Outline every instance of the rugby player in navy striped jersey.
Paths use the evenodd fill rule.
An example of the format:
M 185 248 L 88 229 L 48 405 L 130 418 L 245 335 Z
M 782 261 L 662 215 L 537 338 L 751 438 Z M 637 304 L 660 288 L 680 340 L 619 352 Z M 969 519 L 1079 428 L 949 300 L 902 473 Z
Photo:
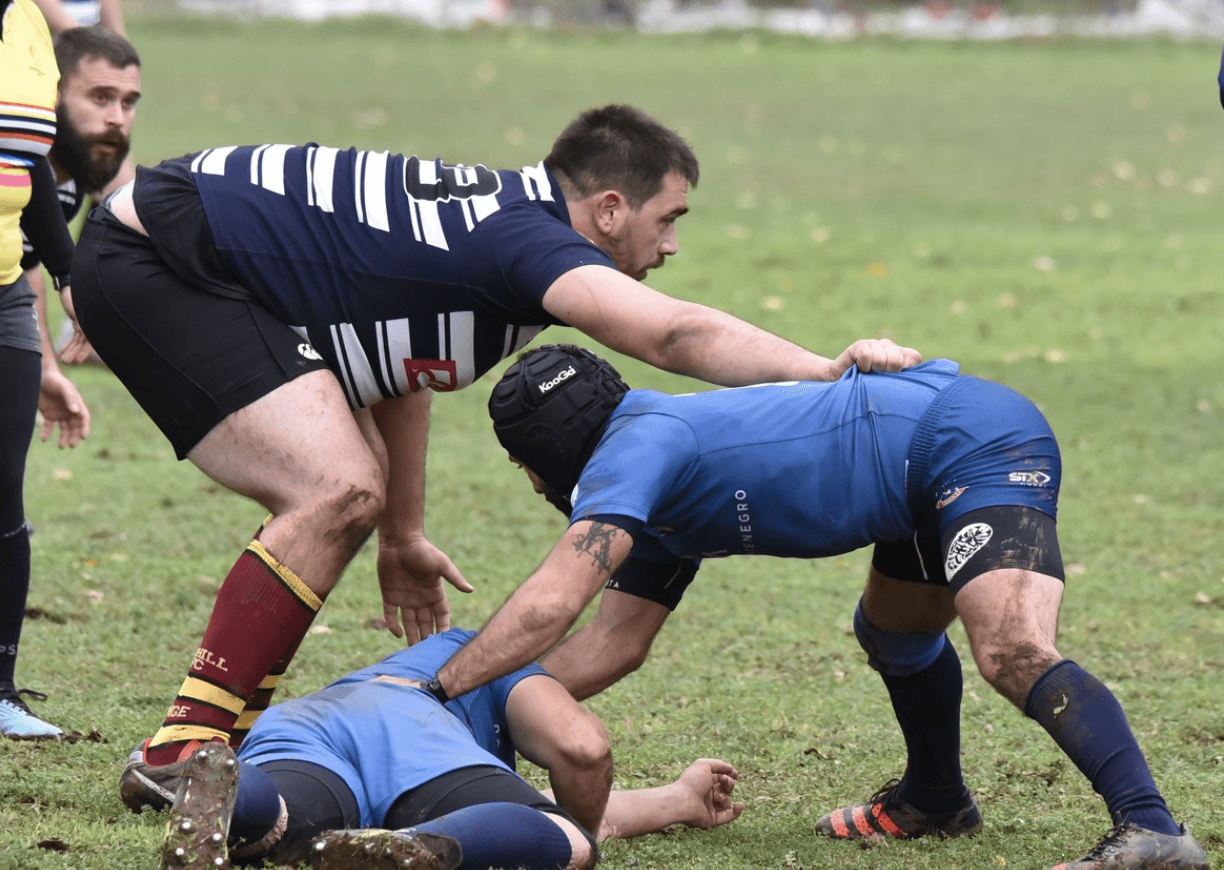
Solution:
M 388 628 L 411 643 L 450 624 L 444 582 L 472 591 L 458 569 L 424 534 L 423 471 L 431 392 L 462 389 L 550 325 L 572 325 L 606 346 L 656 366 L 727 386 L 790 378 L 832 379 L 854 363 L 862 370 L 903 368 L 920 360 L 917 352 L 883 340 L 861 340 L 831 361 L 710 307 L 667 297 L 638 282 L 677 250 L 675 221 L 688 211 L 687 190 L 699 180 L 696 157 L 681 137 L 633 107 L 610 106 L 585 112 L 562 132 L 544 162 L 509 171 L 310 144 L 215 148 L 147 168 L 89 217 L 74 262 L 76 305 L 85 336 L 176 448 L 214 480 L 265 505 L 271 516 L 224 581 L 202 643 L 160 730 L 130 757 L 120 790 L 129 808 L 170 804 L 183 761 L 200 741 L 239 739 L 261 710 L 338 576 L 374 528 L 379 532 L 378 570 Z

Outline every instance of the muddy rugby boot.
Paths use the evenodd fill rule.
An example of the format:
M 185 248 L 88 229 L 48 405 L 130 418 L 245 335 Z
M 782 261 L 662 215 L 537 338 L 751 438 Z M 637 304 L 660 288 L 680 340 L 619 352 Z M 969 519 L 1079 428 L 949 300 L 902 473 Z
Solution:
M 924 836 L 953 837 L 972 836 L 982 828 L 982 816 L 972 796 L 966 792 L 965 803 L 952 811 L 936 814 L 929 814 L 897 798 L 900 782 L 894 781 L 885 785 L 864 804 L 836 810 L 818 820 L 815 829 L 818 834 L 838 839 L 867 839 L 878 836 L 899 839 L 910 839 Z
M 1101 842 L 1082 858 L 1073 862 L 1056 864 L 1051 870 L 1209 870 L 1207 855 L 1202 847 L 1183 825 L 1179 836 L 1163 834 L 1129 824 L 1122 824 L 1108 833 Z
M 132 751 L 120 780 L 120 796 L 123 803 L 134 813 L 139 813 L 146 807 L 159 811 L 171 806 L 175 801 L 180 779 L 195 751 L 206 744 L 197 740 L 190 741 L 184 745 L 176 761 L 165 765 L 151 765 L 145 759 L 145 750 L 149 742 L 145 740 Z
M 314 870 L 453 870 L 462 862 L 462 850 L 459 843 L 450 837 L 416 832 L 411 828 L 393 831 L 381 829 L 337 830 L 324 833 L 312 842 L 310 853 L 310 867 Z
M 162 870 L 213 870 L 230 867 L 227 850 L 227 839 L 237 793 L 239 766 L 233 751 L 226 744 L 214 741 L 198 747 L 182 764 L 176 796 L 170 811 L 162 843 Z

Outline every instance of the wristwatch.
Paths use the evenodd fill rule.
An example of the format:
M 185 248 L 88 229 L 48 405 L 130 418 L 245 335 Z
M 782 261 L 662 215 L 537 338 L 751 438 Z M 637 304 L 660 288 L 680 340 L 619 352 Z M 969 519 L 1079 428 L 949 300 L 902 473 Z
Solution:
M 445 704 L 450 698 L 440 680 L 436 676 L 423 685 L 424 690 L 433 696 L 440 703 Z

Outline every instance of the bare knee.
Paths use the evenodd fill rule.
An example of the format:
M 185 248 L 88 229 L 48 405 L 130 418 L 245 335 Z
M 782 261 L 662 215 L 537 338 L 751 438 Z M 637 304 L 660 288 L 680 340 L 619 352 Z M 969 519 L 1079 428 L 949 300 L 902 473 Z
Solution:
M 1022 710 L 1028 694 L 1039 677 L 1062 658 L 1052 645 L 1030 641 L 989 639 L 972 644 L 974 656 L 980 673 L 996 690 Z
M 327 518 L 321 530 L 323 537 L 348 553 L 355 553 L 373 531 L 386 505 L 386 497 L 381 475 L 377 473 L 358 480 L 347 481 L 327 496 L 321 507 Z
M 569 769 L 585 771 L 600 783 L 610 782 L 612 774 L 612 755 L 609 735 L 602 721 L 584 708 L 575 706 L 582 712 L 569 722 L 562 738 L 556 748 Z

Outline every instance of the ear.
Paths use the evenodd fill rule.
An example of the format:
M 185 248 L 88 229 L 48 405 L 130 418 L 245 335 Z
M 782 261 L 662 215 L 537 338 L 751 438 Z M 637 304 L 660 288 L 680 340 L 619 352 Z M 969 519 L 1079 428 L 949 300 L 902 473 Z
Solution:
M 626 199 L 616 190 L 607 190 L 595 195 L 592 199 L 594 205 L 596 225 L 603 234 L 611 234 L 628 207 Z

